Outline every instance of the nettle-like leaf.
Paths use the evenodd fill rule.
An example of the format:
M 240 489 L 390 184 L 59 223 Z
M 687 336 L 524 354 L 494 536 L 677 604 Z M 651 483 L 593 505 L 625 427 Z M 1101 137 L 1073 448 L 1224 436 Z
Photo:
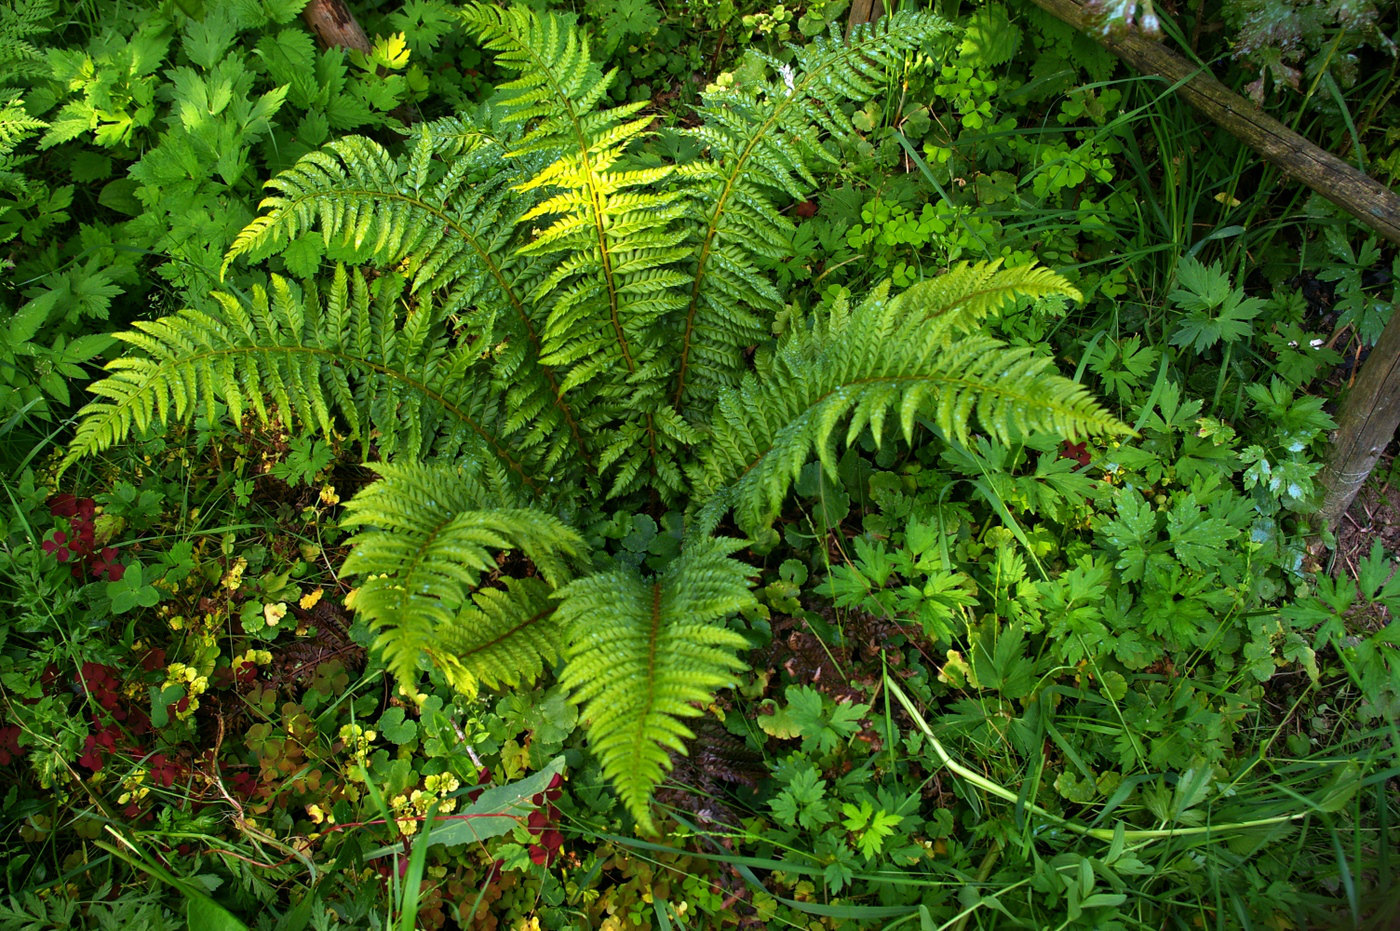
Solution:
M 1119 554 L 1116 566 L 1125 581 L 1142 581 L 1148 574 L 1151 566 L 1162 561 L 1163 557 L 1158 541 L 1158 515 L 1154 508 L 1137 493 L 1129 492 L 1120 495 L 1115 499 L 1116 515 L 1111 521 L 1101 521 L 1099 530 L 1106 544 Z
M 1228 344 L 1239 341 L 1252 331 L 1251 321 L 1265 308 L 1265 302 L 1257 298 L 1246 298 L 1242 289 L 1232 287 L 1228 276 L 1216 262 L 1207 267 L 1195 259 L 1187 257 L 1179 263 L 1177 271 L 1178 288 L 1168 295 L 1170 300 L 1187 312 L 1170 341 L 1173 345 L 1188 346 L 1199 352 L 1221 342 Z
M 747 640 L 721 623 L 755 601 L 748 584 L 756 570 L 729 557 L 744 545 L 740 540 L 706 539 L 691 543 L 658 577 L 647 579 L 625 568 L 587 576 L 563 587 L 558 612 L 567 629 L 568 662 L 560 678 L 589 721 L 590 745 L 642 829 L 654 829 L 648 805 L 651 793 L 670 768 L 670 752 L 685 752 L 685 740 L 694 736 L 681 720 L 699 715 L 716 690 L 731 684 L 742 665 L 736 654 L 747 647 Z

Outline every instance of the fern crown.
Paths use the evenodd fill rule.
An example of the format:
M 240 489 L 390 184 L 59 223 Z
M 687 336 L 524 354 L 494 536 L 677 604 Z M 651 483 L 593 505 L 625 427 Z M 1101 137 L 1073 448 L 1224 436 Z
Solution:
M 857 303 L 842 300 L 773 343 L 770 323 L 785 301 L 762 267 L 784 251 L 792 231 L 779 202 L 808 194 L 828 153 L 815 139 L 849 132 L 840 104 L 874 96 L 897 64 L 948 27 L 935 16 L 906 12 L 796 50 L 767 83 L 708 93 L 691 133 L 705 157 L 663 165 L 641 151 L 652 122 L 638 104 L 606 105 L 612 75 L 592 62 L 588 38 L 557 15 L 468 4 L 458 15 L 510 76 L 486 110 L 416 126 L 398 151 L 359 136 L 334 141 L 268 182 L 260 214 L 237 238 L 225 262 L 262 259 L 315 230 L 341 262 L 326 281 L 294 282 L 276 275 L 247 295 L 215 293 L 215 312 L 188 309 L 120 335 L 130 349 L 93 388 L 64 466 L 135 433 L 196 415 L 292 419 L 325 433 L 346 432 L 377 453 L 379 479 L 348 503 L 346 523 L 358 531 L 344 571 L 360 580 L 355 607 L 374 631 L 378 651 L 403 686 L 415 685 L 423 656 L 458 690 L 527 686 L 553 668 L 583 708 L 593 749 L 640 826 L 651 827 L 650 794 L 692 734 L 684 723 L 739 671 L 746 640 L 725 622 L 752 601 L 741 540 L 710 536 L 727 516 L 750 538 L 768 532 L 797 473 L 813 456 L 833 472 L 839 446 L 867 435 L 887 441 L 886 421 L 908 440 L 923 417 L 953 441 L 965 440 L 974 420 L 995 437 L 1050 429 L 1066 435 L 1127 430 L 1042 357 L 1003 345 L 978 330 L 985 315 L 1021 296 L 1079 295 L 1063 278 L 1045 269 L 967 265 L 894 296 L 884 286 Z M 581 529 L 601 497 L 685 511 L 689 525 L 681 553 L 654 574 L 589 546 Z

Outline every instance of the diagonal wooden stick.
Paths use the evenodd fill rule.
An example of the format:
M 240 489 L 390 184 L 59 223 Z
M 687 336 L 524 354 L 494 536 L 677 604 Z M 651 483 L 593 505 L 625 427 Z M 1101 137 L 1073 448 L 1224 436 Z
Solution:
M 341 47 L 367 53 L 371 51 L 371 44 L 366 34 L 343 0 L 312 0 L 303 10 L 302 15 L 306 24 L 325 47 Z
M 1392 242 L 1400 245 L 1400 198 L 1394 191 L 1283 125 L 1248 100 L 1226 88 L 1208 71 L 1158 43 L 1131 32 L 1121 35 L 1105 34 L 1093 14 L 1075 0 L 1032 0 L 1036 5 L 1095 39 L 1141 73 L 1165 78 L 1185 101 L 1293 179 L 1316 191 Z
M 304 22 L 324 48 L 338 47 L 367 54 L 371 53 L 372 45 L 366 33 L 343 0 L 311 0 L 301 12 Z M 414 104 L 404 103 L 389 114 L 407 127 L 422 119 Z M 379 73 L 384 75 L 384 69 L 380 68 Z

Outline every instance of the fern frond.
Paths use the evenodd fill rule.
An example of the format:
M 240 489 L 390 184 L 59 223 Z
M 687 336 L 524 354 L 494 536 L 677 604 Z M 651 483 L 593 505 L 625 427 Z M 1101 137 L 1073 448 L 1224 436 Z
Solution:
M 44 67 L 44 52 L 29 41 L 50 33 L 62 20 L 57 14 L 58 6 L 57 0 L 12 0 L 0 6 L 0 89 L 0 95 L 13 92 L 16 85 L 29 84 L 25 79 L 32 75 L 47 73 Z
M 771 523 L 791 483 L 814 452 L 830 475 L 836 475 L 837 426 L 848 420 L 844 443 L 853 443 L 867 426 L 878 443 L 888 415 L 896 412 L 906 441 L 910 441 L 916 416 L 927 415 L 947 435 L 966 443 L 974 414 L 984 430 L 1000 439 L 1036 431 L 1055 431 L 1067 437 L 1085 433 L 1126 433 L 1131 431 L 1101 408 L 1083 387 L 1053 372 L 1053 360 L 976 333 L 968 334 L 928 320 L 963 321 L 985 313 L 1014 293 L 1074 293 L 1058 276 L 974 266 L 956 270 L 953 282 L 915 289 L 892 301 L 879 289 L 852 312 L 845 301 L 836 301 L 828 317 L 809 330 L 791 335 L 761 377 L 747 376 L 739 390 L 722 396 L 694 481 L 700 496 L 711 498 L 706 507 L 707 522 L 732 506 L 740 529 L 750 534 Z
M 354 438 L 373 440 L 382 454 L 421 458 L 433 453 L 450 458 L 469 450 L 495 459 L 521 483 L 538 488 L 539 455 L 507 439 L 505 417 L 487 379 L 470 377 L 481 354 L 481 345 L 464 342 L 452 346 L 436 332 L 441 321 L 428 306 L 405 314 L 398 305 L 404 281 L 388 274 L 371 284 L 339 267 L 324 302 L 311 286 L 303 296 L 288 280 L 273 275 L 270 290 L 256 285 L 246 303 L 230 293 L 214 292 L 221 315 L 189 309 L 118 335 L 133 351 L 107 365 L 108 376 L 90 387 L 97 399 L 85 406 L 62 468 L 82 456 L 108 448 L 134 432 L 175 420 L 189 420 L 199 409 L 217 421 L 216 402 L 222 402 L 236 424 L 250 411 L 265 423 L 274 408 L 330 435 L 337 413 Z
M 987 262 L 975 263 L 961 262 L 939 277 L 914 284 L 895 300 L 912 313 L 922 314 L 939 332 L 952 331 L 969 334 L 989 316 L 1016 299 L 1061 296 L 1080 302 L 1083 295 L 1062 276 L 1049 269 L 1034 264 L 1005 269 L 1000 258 Z
M 466 138 L 467 130 L 461 119 L 418 126 L 410 156 L 399 159 L 374 140 L 355 136 L 342 138 L 306 155 L 263 186 L 274 193 L 259 203 L 260 215 L 238 234 L 225 257 L 223 271 L 240 256 L 286 244 L 318 226 L 329 244 L 351 247 L 379 265 L 398 269 L 408 277 L 411 291 L 452 289 L 443 304 L 448 313 L 478 303 L 523 307 L 517 280 L 522 271 L 510 266 L 508 246 L 516 220 L 527 206 L 511 189 L 523 179 L 512 163 L 504 161 L 499 143 Z
M 644 333 L 675 300 L 667 294 L 644 301 L 629 300 L 631 279 L 638 272 L 657 269 L 681 258 L 675 250 L 683 235 L 668 229 L 683 212 L 674 195 L 648 191 L 669 169 L 642 171 L 615 170 L 627 147 L 642 135 L 650 120 L 633 118 L 644 102 L 597 110 L 616 72 L 605 73 L 590 59 L 588 38 L 564 17 L 525 8 L 467 4 L 457 14 L 516 79 L 500 87 L 503 97 L 496 109 L 503 123 L 529 127 L 512 153 L 541 152 L 551 161 L 518 189 L 550 191 L 551 196 L 521 219 L 553 218 L 545 227 L 534 230 L 524 252 L 549 261 L 556 270 L 542 279 L 531 297 L 547 311 L 543 339 L 545 363 L 570 370 L 564 382 L 567 391 L 584 386 L 618 360 L 630 375 L 647 362 Z M 631 271 L 617 266 L 630 258 Z
M 453 117 L 419 127 L 409 156 L 397 158 L 373 140 L 349 136 L 308 155 L 264 185 L 277 193 L 261 201 L 262 214 L 241 231 L 225 258 L 224 269 L 237 257 L 287 243 L 316 227 L 330 243 L 355 248 L 364 258 L 407 275 L 412 293 L 435 292 L 443 314 L 469 310 L 460 320 L 465 332 L 504 348 L 497 369 L 508 385 L 507 408 L 514 413 L 509 430 L 528 429 L 544 444 L 543 467 L 552 468 L 570 451 L 581 457 L 586 453 L 575 409 L 564 399 L 561 375 L 539 360 L 544 350 L 528 296 L 536 270 L 515 255 L 516 225 L 532 203 L 513 189 L 529 175 L 529 168 L 506 159 L 493 131 Z
M 657 578 L 648 580 L 628 569 L 592 574 L 561 588 L 559 610 L 569 643 L 568 662 L 560 679 L 589 720 L 589 744 L 641 829 L 654 831 L 649 808 L 650 793 L 670 769 L 670 752 L 685 753 L 684 739 L 694 736 L 681 719 L 698 716 L 715 691 L 730 684 L 742 664 L 735 654 L 747 646 L 745 638 L 718 623 L 754 601 L 747 584 L 755 570 L 729 557 L 745 544 L 736 540 L 710 539 L 691 543 Z
M 47 126 L 46 122 L 30 117 L 24 106 L 24 101 L 16 95 L 8 99 L 0 95 L 0 160 L 12 153 L 17 146 L 27 138 L 36 134 Z
M 495 55 L 496 64 L 517 76 L 515 80 L 499 86 L 500 98 L 495 105 L 504 122 L 531 127 L 513 149 L 517 153 L 535 151 L 586 150 L 585 140 L 594 135 L 585 120 L 607 125 L 610 111 L 592 112 L 604 98 L 616 72 L 603 73 L 592 60 L 587 35 L 573 26 L 573 18 L 549 13 L 542 14 L 523 6 L 504 8 L 482 3 L 466 3 L 457 12 L 458 17 Z
M 343 572 L 364 578 L 354 600 L 355 611 L 366 619 L 389 668 L 405 688 L 416 686 L 418 653 L 426 652 L 458 690 L 474 695 L 480 682 L 490 686 L 533 681 L 558 656 L 561 638 L 550 594 L 571 577 L 571 562 L 583 548 L 582 538 L 558 519 L 541 511 L 514 506 L 507 489 L 489 487 L 461 468 L 444 465 L 381 463 L 374 467 L 381 477 L 349 501 L 343 526 L 363 528 L 354 538 Z M 517 549 L 537 568 L 542 578 L 501 578 L 502 587 L 478 588 L 484 579 L 498 571 L 497 553 Z
M 661 337 L 661 321 L 684 305 L 680 268 L 690 257 L 681 223 L 688 206 L 677 191 L 657 190 L 673 169 L 630 165 L 629 148 L 644 135 L 652 119 L 636 117 L 646 102 L 599 108 L 616 73 L 603 71 L 590 59 L 588 38 L 559 14 L 468 4 L 458 15 L 515 78 L 500 88 L 505 98 L 495 106 L 503 123 L 525 127 L 525 134 L 511 152 L 545 154 L 550 163 L 517 189 L 542 192 L 546 198 L 522 218 L 522 222 L 542 221 L 520 252 L 554 266 L 530 295 L 544 316 L 541 361 L 566 373 L 560 389 L 581 394 L 574 404 L 602 410 L 611 420 L 644 419 L 640 444 L 621 445 L 619 429 L 604 431 L 600 448 L 623 453 L 605 456 L 601 469 L 611 469 L 613 496 L 635 488 L 641 474 L 656 474 L 674 463 L 676 452 L 652 420 L 663 403 L 670 349 Z M 678 489 L 663 481 L 659 490 L 673 498 Z M 604 377 L 621 366 L 627 378 Z
M 840 137 L 850 133 L 850 121 L 839 109 L 844 102 L 874 98 L 906 55 L 952 27 L 939 17 L 921 13 L 897 13 L 856 29 L 848 41 L 835 32 L 804 47 L 794 47 L 792 64 L 764 56 L 773 73 L 766 85 L 709 92 L 698 112 L 704 123 L 691 132 L 709 152 L 709 158 L 685 167 L 682 176 L 694 207 L 706 220 L 691 243 L 695 257 L 690 267 L 691 280 L 674 383 L 673 402 L 679 407 L 692 389 L 711 399 L 720 388 L 736 385 L 743 371 L 742 349 L 759 341 L 782 300 L 767 278 L 756 270 L 760 262 L 783 255 L 792 234 L 792 224 L 778 212 L 774 197 L 784 194 L 798 199 L 817 185 L 811 168 L 832 158 L 818 143 L 823 132 Z

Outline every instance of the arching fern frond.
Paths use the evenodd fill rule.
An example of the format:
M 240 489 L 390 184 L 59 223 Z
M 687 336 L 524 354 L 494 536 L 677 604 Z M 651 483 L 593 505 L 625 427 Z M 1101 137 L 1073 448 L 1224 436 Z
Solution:
M 479 685 L 531 683 L 558 656 L 562 639 L 550 596 L 554 588 L 568 581 L 584 542 L 572 529 L 546 512 L 514 506 L 507 489 L 485 486 L 470 473 L 454 466 L 387 463 L 374 466 L 381 478 L 349 501 L 344 526 L 362 528 L 351 541 L 353 548 L 343 567 L 346 574 L 363 578 L 353 603 L 357 613 L 366 619 L 389 669 L 406 689 L 417 685 L 419 652 L 426 652 L 458 690 L 474 695 Z M 518 549 L 538 570 L 540 578 L 496 578 L 498 553 Z M 478 588 L 490 576 L 493 587 Z
M 352 247 L 365 260 L 400 269 L 408 278 L 411 291 L 452 289 L 443 304 L 449 313 L 476 303 L 521 308 L 520 270 L 510 267 L 508 246 L 516 221 L 530 204 L 511 189 L 526 177 L 521 166 L 505 159 L 502 146 L 484 128 L 473 138 L 463 120 L 456 118 L 418 126 L 408 155 L 399 159 L 374 140 L 357 136 L 344 137 L 306 155 L 263 186 L 273 192 L 259 204 L 261 214 L 238 234 L 224 259 L 224 271 L 236 258 L 289 243 L 307 231 L 319 228 L 329 244 Z
M 643 831 L 654 831 L 649 809 L 650 793 L 670 768 L 670 752 L 685 752 L 684 739 L 694 736 L 681 719 L 697 716 L 716 690 L 731 684 L 742 664 L 735 654 L 747 646 L 745 638 L 718 623 L 754 602 L 747 583 L 755 570 L 728 557 L 744 545 L 740 540 L 709 539 L 693 542 L 656 578 L 648 580 L 628 568 L 583 577 L 560 590 L 560 612 L 569 642 L 568 661 L 561 678 L 589 721 L 589 745 Z
M 823 132 L 840 137 L 850 134 L 850 120 L 839 109 L 844 102 L 875 98 L 908 51 L 919 48 L 952 26 L 936 16 L 920 13 L 897 13 L 856 29 L 848 41 L 836 34 L 793 49 L 792 64 L 762 55 L 772 70 L 767 83 L 708 92 L 698 113 L 704 123 L 690 131 L 710 155 L 681 169 L 689 197 L 704 220 L 692 243 L 694 258 L 689 267 L 689 291 L 675 376 L 674 403 L 681 404 L 689 391 L 699 389 L 703 398 L 740 380 L 743 348 L 760 341 L 769 318 L 783 303 L 767 278 L 756 270 L 760 261 L 782 256 L 793 231 L 790 223 L 778 211 L 773 198 L 781 194 L 800 199 L 817 184 L 811 169 L 833 158 L 818 144 Z
M 915 416 L 928 415 L 944 433 L 966 443 L 974 415 L 984 430 L 1000 439 L 1044 429 L 1070 436 L 1086 433 L 1125 433 L 1131 431 L 1101 408 L 1083 387 L 1053 372 L 1053 360 L 979 334 L 961 334 L 930 323 L 929 314 L 944 322 L 971 318 L 1016 293 L 1074 293 L 1061 278 L 974 266 L 957 272 L 953 284 L 917 289 L 891 301 L 881 288 L 852 311 L 844 300 L 835 303 L 828 317 L 809 330 L 793 334 L 760 376 L 747 376 L 739 390 L 721 397 L 710 442 L 704 449 L 693 478 L 705 505 L 703 522 L 710 523 L 732 506 L 740 529 L 751 534 L 770 524 L 795 477 L 814 452 L 830 474 L 836 475 L 837 426 L 848 419 L 844 443 L 851 444 L 868 425 L 878 443 L 888 414 L 896 413 L 906 440 L 911 440 Z
M 225 259 L 225 269 L 236 257 L 290 242 L 309 230 L 319 228 L 329 242 L 354 248 L 361 258 L 406 274 L 411 292 L 434 292 L 444 314 L 458 314 L 463 331 L 501 348 L 494 362 L 497 375 L 509 386 L 506 406 L 512 413 L 509 430 L 527 429 L 545 446 L 541 465 L 551 469 L 568 454 L 586 455 L 577 412 L 564 398 L 561 376 L 539 359 L 544 351 L 529 292 L 538 272 L 515 252 L 518 223 L 533 201 L 514 189 L 529 176 L 530 167 L 508 159 L 492 131 L 452 117 L 419 127 L 410 153 L 398 159 L 373 140 L 349 136 L 308 155 L 264 185 L 277 193 L 262 200 L 261 214 L 239 234 Z
M 1062 276 L 1051 270 L 1034 264 L 1002 269 L 1002 260 L 998 258 L 989 262 L 960 263 L 939 277 L 916 283 L 896 298 L 899 307 L 923 316 L 937 332 L 971 333 L 987 318 L 1019 298 L 1065 297 L 1077 301 L 1082 300 L 1082 294 Z
M 467 376 L 481 355 L 481 346 L 465 342 L 450 346 L 439 332 L 441 320 L 427 305 L 406 313 L 400 303 L 403 279 L 385 274 L 372 284 L 340 267 L 323 301 L 312 285 L 302 294 L 290 281 L 273 275 L 270 290 L 256 285 L 246 302 L 229 293 L 215 292 L 220 315 L 189 309 L 118 335 L 133 351 L 107 365 L 108 376 L 89 389 L 98 398 L 84 407 L 63 468 L 84 455 L 110 447 L 131 433 L 174 420 L 189 420 L 199 409 L 217 421 L 216 402 L 222 402 L 236 424 L 250 411 L 265 423 L 275 410 L 330 435 L 341 420 L 355 438 L 374 441 L 382 455 L 455 457 L 465 452 L 491 458 L 523 484 L 538 487 L 539 453 L 509 441 L 498 401 L 485 378 Z

